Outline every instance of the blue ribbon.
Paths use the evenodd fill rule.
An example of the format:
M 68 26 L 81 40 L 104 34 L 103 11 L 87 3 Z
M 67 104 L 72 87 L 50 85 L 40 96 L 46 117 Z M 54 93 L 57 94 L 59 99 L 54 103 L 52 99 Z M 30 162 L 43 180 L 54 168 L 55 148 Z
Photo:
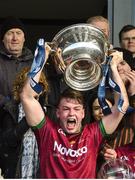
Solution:
M 39 94 L 43 91 L 43 87 L 32 78 L 30 78 L 30 84 L 33 90 L 38 94 Z
M 111 89 L 120 94 L 120 97 L 118 103 L 118 110 L 123 113 L 126 113 L 122 110 L 122 106 L 124 102 L 123 98 L 121 94 L 121 91 L 118 85 L 112 80 L 111 75 L 112 77 L 111 73 L 111 69 L 109 67 L 109 72 L 108 70 L 109 76 L 108 75 L 109 79 L 108 82 L 109 80 L 109 85 L 111 88 Z
M 31 68 L 30 72 L 29 72 L 28 76 L 32 78 L 40 71 L 43 66 L 45 62 L 45 50 L 44 46 L 45 42 L 44 44 L 44 39 L 39 39 L 37 43 L 37 46 L 35 51 L 34 58 Z
M 104 115 L 107 115 L 111 113 L 111 110 L 108 104 L 105 99 L 105 93 L 106 87 L 106 83 L 108 83 L 109 87 L 113 90 L 120 94 L 120 97 L 118 103 L 118 110 L 123 113 L 126 113 L 124 112 L 123 112 L 122 107 L 124 101 L 122 95 L 121 96 L 121 91 L 118 85 L 112 80 L 111 76 L 111 72 L 110 63 L 112 59 L 112 56 L 107 56 L 106 59 L 106 63 L 102 65 L 103 76 L 100 85 L 99 83 L 98 93 L 98 97 L 99 103 L 102 109 Z
M 109 68 L 109 64 L 111 60 L 111 58 L 112 57 L 108 56 L 106 58 L 106 62 L 105 60 L 106 63 L 102 65 L 102 70 L 103 76 L 99 85 L 98 90 L 98 100 L 100 105 L 102 109 L 103 114 L 106 115 L 110 114 L 111 112 L 111 110 L 105 98 L 106 82 L 107 77 Z
M 121 94 L 121 91 L 118 85 L 112 80 L 111 75 L 111 71 L 109 68 L 109 84 L 112 89 L 120 94 Z M 123 98 L 121 95 L 120 98 L 118 102 L 118 108 L 120 112 L 125 113 L 125 112 L 123 112 L 122 108 L 121 108 L 123 104 L 124 103 Z M 126 115 L 127 114 L 135 111 L 135 108 L 134 108 L 130 106 L 129 106 L 126 112 Z
M 131 106 L 129 106 L 126 112 L 126 114 L 131 114 L 129 113 L 135 112 L 135 108 Z
M 36 75 L 41 69 L 44 66 L 45 62 L 45 52 L 44 43 L 45 45 L 44 39 L 39 39 L 37 43 L 37 46 L 35 51 L 34 58 L 30 71 L 28 74 L 28 75 L 30 78 L 30 84 L 32 88 L 35 92 L 39 94 L 39 93 L 43 92 L 41 91 L 43 90 L 41 85 L 34 80 L 34 78 Z

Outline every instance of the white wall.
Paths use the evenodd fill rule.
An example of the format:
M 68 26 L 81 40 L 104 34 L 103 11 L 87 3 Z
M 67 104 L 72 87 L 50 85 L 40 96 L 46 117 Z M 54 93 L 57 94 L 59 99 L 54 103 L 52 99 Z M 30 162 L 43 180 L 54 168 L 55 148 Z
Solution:
M 111 41 L 115 47 L 120 45 L 119 44 L 118 34 L 122 27 L 127 24 L 131 24 L 135 25 L 135 0 L 108 0 L 108 18 L 110 22 L 111 30 L 111 38 L 110 36 Z

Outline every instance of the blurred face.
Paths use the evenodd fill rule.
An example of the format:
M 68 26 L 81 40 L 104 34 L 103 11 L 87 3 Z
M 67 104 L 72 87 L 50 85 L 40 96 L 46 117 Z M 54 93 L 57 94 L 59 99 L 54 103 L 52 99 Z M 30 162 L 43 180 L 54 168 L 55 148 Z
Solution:
M 24 45 L 25 39 L 23 31 L 21 29 L 15 28 L 17 29 L 11 29 L 5 33 L 3 40 L 4 45 L 5 47 L 11 55 L 13 55 L 17 57 L 21 55 L 22 54 L 22 50 Z
M 109 26 L 107 22 L 104 22 L 99 21 L 95 22 L 92 22 L 91 24 L 96 27 L 100 29 L 104 32 L 108 39 L 109 37 Z
M 127 64 L 125 60 L 124 60 L 118 64 L 118 71 L 122 79 L 125 84 L 128 82 L 127 75 L 130 71 L 131 73 L 131 68 L 128 64 L 128 62 Z
M 133 56 L 135 56 L 135 30 L 131 30 L 122 34 L 121 43 L 121 47 L 126 49 L 133 53 Z
M 73 134 L 78 133 L 81 131 L 82 126 L 81 122 L 82 124 L 82 119 L 83 119 L 85 114 L 84 111 L 83 105 L 82 105 L 76 100 L 67 98 L 63 98 L 60 102 L 59 106 L 56 112 L 57 116 L 57 118 L 59 118 L 61 128 L 65 131 L 63 132 L 65 132 L 69 134 Z
M 99 104 L 98 99 L 99 98 L 96 98 L 93 103 L 92 105 L 92 109 L 94 120 L 98 121 L 101 120 L 104 115 L 103 116 L 102 110 Z M 110 101 L 106 100 L 110 108 L 112 107 L 112 103 Z

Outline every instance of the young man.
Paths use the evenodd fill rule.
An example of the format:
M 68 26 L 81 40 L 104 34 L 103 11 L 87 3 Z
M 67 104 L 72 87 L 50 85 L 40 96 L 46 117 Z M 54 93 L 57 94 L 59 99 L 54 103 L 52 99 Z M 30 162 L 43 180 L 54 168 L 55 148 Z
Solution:
M 120 30 L 119 35 L 119 42 L 121 47 L 125 49 L 130 51 L 135 59 L 135 26 L 131 25 L 127 25 L 125 26 Z
M 122 61 L 122 53 L 115 52 L 113 55 L 114 56 L 111 63 L 111 68 L 113 73 L 113 77 L 116 82 L 119 86 L 121 90 L 121 94 L 124 100 L 122 107 L 121 112 L 117 108 L 119 96 L 120 95 L 116 94 L 114 106 L 111 109 L 113 113 L 103 117 L 99 124 L 98 122 L 92 124 L 88 124 L 83 127 L 82 125 L 83 119 L 85 116 L 85 111 L 83 97 L 81 93 L 77 91 L 72 89 L 68 89 L 63 92 L 61 96 L 57 106 L 56 115 L 58 119 L 56 124 L 47 117 L 46 117 L 38 101 L 34 97 L 36 93 L 33 89 L 31 83 L 31 77 L 28 78 L 20 95 L 23 105 L 27 121 L 29 125 L 33 127 L 38 142 L 40 158 L 40 172 L 41 178 L 95 178 L 96 161 L 99 148 L 103 138 L 105 135 L 110 134 L 115 130 L 122 118 L 128 107 L 128 100 L 126 90 L 117 70 L 117 65 L 119 61 Z M 42 68 L 36 73 L 34 77 L 34 81 L 38 83 Z M 50 50 L 49 46 L 45 46 L 46 52 L 46 56 L 45 60 L 47 60 Z

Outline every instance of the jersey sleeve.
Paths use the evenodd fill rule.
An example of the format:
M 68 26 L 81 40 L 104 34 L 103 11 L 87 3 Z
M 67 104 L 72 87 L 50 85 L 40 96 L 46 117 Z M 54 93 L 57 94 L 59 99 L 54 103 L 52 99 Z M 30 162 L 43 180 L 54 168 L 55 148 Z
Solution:
M 109 137 L 110 135 L 106 133 L 106 131 L 103 124 L 102 120 L 99 121 L 99 126 L 103 137 Z
M 40 123 L 35 126 L 30 127 L 34 130 L 39 129 L 43 127 L 45 123 L 45 116 L 41 121 Z

